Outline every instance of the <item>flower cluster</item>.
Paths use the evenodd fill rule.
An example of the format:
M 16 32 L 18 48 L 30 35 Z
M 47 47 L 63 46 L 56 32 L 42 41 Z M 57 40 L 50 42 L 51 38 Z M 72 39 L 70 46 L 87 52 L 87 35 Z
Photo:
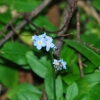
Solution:
M 66 62 L 63 61 L 63 59 L 59 60 L 54 59 L 54 62 L 53 63 L 56 70 L 59 70 L 66 69 Z
M 44 31 L 44 34 L 38 36 L 36 35 L 32 36 L 32 40 L 35 47 L 36 45 L 36 47 L 39 51 L 42 47 L 46 47 L 46 51 L 49 51 L 51 47 L 54 51 L 55 50 L 58 48 L 52 43 L 53 41 L 53 40 L 49 35 L 48 37 Z

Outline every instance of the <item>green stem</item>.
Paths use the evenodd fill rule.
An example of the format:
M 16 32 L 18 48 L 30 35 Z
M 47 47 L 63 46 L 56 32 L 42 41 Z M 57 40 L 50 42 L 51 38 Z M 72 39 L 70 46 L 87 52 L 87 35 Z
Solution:
M 53 78 L 53 87 L 54 93 L 53 91 L 54 95 L 54 100 L 56 100 L 56 90 L 55 77 L 55 70 L 54 66 L 52 66 L 52 70 Z M 51 60 L 53 63 L 53 57 L 52 50 L 50 50 Z

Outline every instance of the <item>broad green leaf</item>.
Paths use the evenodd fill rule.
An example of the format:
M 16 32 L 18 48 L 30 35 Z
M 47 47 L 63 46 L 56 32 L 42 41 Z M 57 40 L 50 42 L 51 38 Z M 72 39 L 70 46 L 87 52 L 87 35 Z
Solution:
M 96 31 L 94 35 L 91 31 L 91 35 L 90 33 L 87 33 L 89 34 L 85 33 L 81 35 L 81 39 L 88 44 L 90 44 L 91 45 L 92 43 L 95 48 L 95 44 L 99 42 L 100 42 L 99 37 L 97 34 L 97 33 Z M 87 23 L 87 29 L 89 26 Z M 92 25 L 92 23 L 91 21 L 90 25 Z M 93 27 L 94 26 L 92 26 L 92 27 Z M 91 30 L 91 27 L 90 28 Z M 88 30 L 89 30 L 90 29 L 88 29 Z M 91 42 L 91 40 L 92 40 L 92 41 Z
M 73 74 L 69 74 L 65 76 L 64 75 L 63 79 L 65 83 L 70 84 L 71 84 L 80 78 L 80 75 L 75 74 L 77 75 Z
M 80 79 L 76 81 L 76 82 L 78 86 L 78 91 L 79 89 L 78 94 L 74 99 L 75 100 L 86 100 L 88 92 L 90 91 L 91 87 L 88 81 L 84 78 L 80 78 Z
M 53 79 L 52 70 L 50 70 L 52 69 L 48 70 L 45 76 L 45 80 L 44 81 L 45 85 L 45 89 L 49 100 L 54 99 L 53 94 L 54 94 L 53 87 Z
M 19 34 L 19 38 L 26 44 L 31 46 L 32 44 L 32 39 L 31 41 L 32 38 L 31 33 L 27 31 L 22 32 L 24 33 Z M 26 40 L 27 40 L 27 41 L 26 42 Z
M 0 63 L 0 82 L 7 87 L 13 87 L 17 85 L 18 83 L 18 71 L 14 69 L 13 69 L 6 65 L 1 65 Z
M 18 96 L 16 95 L 12 97 L 11 100 L 18 100 Z
M 94 72 L 95 66 L 91 63 L 89 62 L 84 63 L 86 64 L 86 67 L 83 68 L 83 72 L 86 73 L 90 73 Z
M 51 66 L 50 67 L 51 64 L 49 60 L 47 60 L 46 56 L 44 56 L 39 59 L 33 54 L 34 53 L 30 51 L 26 53 L 26 57 L 29 64 L 32 70 L 38 75 L 43 78 L 44 78 L 46 73 L 47 73 L 47 71 Z
M 60 99 L 61 100 L 65 100 L 65 97 L 62 96 Z
M 78 94 L 78 87 L 76 83 L 75 82 L 73 83 L 72 84 L 68 86 L 66 93 L 66 100 L 73 100 Z
M 80 79 L 76 81 L 76 82 L 78 86 L 79 93 L 78 96 L 84 96 L 90 91 L 91 87 L 90 83 L 84 78 L 80 78 Z
M 19 12 L 29 12 L 33 10 L 35 8 L 41 3 L 42 3 L 42 0 L 37 0 L 39 1 L 33 0 L 0 0 L 0 4 L 5 5 L 3 4 L 8 5 L 8 9 L 9 7 L 12 11 L 13 8 L 13 10 L 17 10 Z
M 36 94 L 32 94 L 34 93 L 27 91 L 29 92 L 25 91 L 21 91 L 17 94 L 15 96 L 17 95 L 18 97 L 18 99 L 16 100 L 32 100 L 34 97 L 34 100 L 40 100 L 38 96 Z
M 64 59 L 67 63 L 69 66 L 73 64 L 76 60 L 75 55 L 75 51 L 69 47 L 65 45 L 64 45 L 62 50 L 61 51 L 60 57 Z M 66 57 L 66 55 L 67 55 L 67 56 Z
M 52 100 L 50 99 L 54 99 L 54 92 L 53 88 L 54 90 L 53 83 L 53 79 L 52 70 L 48 70 L 45 77 L 45 87 L 48 98 L 48 99 Z M 55 79 L 56 87 L 56 94 L 57 100 L 59 100 L 61 97 L 63 93 L 63 84 L 62 83 L 61 76 L 58 76 L 56 80 Z
M 96 71 L 96 72 L 86 75 L 85 76 L 84 78 L 89 82 L 91 86 L 93 86 L 98 83 L 100 82 L 100 71 Z
M 42 28 L 42 27 L 46 26 L 46 29 L 54 31 L 52 30 L 56 30 L 55 26 L 52 24 L 46 16 L 40 16 L 42 15 L 39 16 L 35 19 L 33 21 L 36 25 Z M 33 27 L 33 29 L 34 29 L 34 28 Z
M 78 96 L 76 96 L 74 100 L 86 100 L 87 96 L 87 95 L 82 94 L 78 94 Z
M 100 11 L 100 1 L 98 0 L 96 1 L 92 1 L 93 6 L 98 10 Z
M 56 80 L 56 92 L 57 100 L 59 100 L 63 94 L 63 86 L 61 76 L 58 76 Z
M 10 42 L 6 42 L 1 50 L 3 53 L 1 56 L 11 61 L 20 65 L 24 65 L 27 64 L 27 61 L 25 56 L 26 52 L 30 50 L 30 48 L 26 46 L 25 45 L 18 42 L 14 42 L 8 41 Z
M 81 43 L 78 42 L 73 40 L 66 40 L 65 43 L 70 46 L 77 50 L 78 51 L 82 54 L 89 60 L 92 62 L 90 63 L 92 63 L 97 67 L 99 67 L 100 65 L 100 56 L 87 47 Z
M 7 93 L 7 96 L 10 100 L 14 95 L 15 97 L 17 93 L 18 94 L 20 92 L 21 92 L 26 95 L 27 95 L 28 92 L 29 94 L 30 95 L 35 94 L 39 94 L 40 96 L 41 92 L 40 91 L 36 89 L 33 85 L 26 83 L 22 83 L 24 84 L 19 84 L 19 85 L 13 88 Z
M 25 91 L 20 91 L 12 97 L 11 100 L 32 100 L 34 97 L 34 100 L 40 100 L 38 96 L 37 95 L 32 93 L 33 92 Z
M 10 11 L 7 10 L 6 12 L 1 14 L 0 12 L 0 21 L 6 24 L 12 19 L 12 17 Z M 7 6 L 6 5 L 6 7 L 7 7 Z M 1 26 L 0 25 L 0 27 L 1 27 Z
M 89 92 L 86 100 L 100 100 L 100 93 L 99 95 L 100 91 L 100 83 L 98 84 L 97 84 L 91 88 L 90 92 Z
M 71 66 L 72 70 L 72 73 L 75 74 L 80 75 L 79 67 L 78 67 L 77 63 L 73 63 Z

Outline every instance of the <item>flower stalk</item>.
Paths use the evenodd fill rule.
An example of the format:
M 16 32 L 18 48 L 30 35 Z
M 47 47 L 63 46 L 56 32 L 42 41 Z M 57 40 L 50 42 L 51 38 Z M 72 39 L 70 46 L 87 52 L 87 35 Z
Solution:
M 52 70 L 53 78 L 53 89 L 54 93 L 53 91 L 54 95 L 54 100 L 56 100 L 56 85 L 55 81 L 56 79 L 55 74 L 55 70 L 54 66 L 52 66 Z M 50 50 L 51 61 L 52 63 L 54 58 L 53 57 L 52 50 Z

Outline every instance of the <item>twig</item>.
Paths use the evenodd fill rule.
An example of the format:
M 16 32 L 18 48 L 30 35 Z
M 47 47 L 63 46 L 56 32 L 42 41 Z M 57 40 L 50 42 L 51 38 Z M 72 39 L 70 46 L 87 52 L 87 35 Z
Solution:
M 29 13 L 28 17 L 30 21 L 32 18 L 33 18 L 47 6 L 52 0 L 44 0 L 42 4 L 41 4 L 35 9 L 30 13 Z M 11 29 L 11 31 L 7 33 L 7 34 L 4 38 L 0 40 L 0 46 L 6 41 L 13 35 L 14 35 L 14 33 Z M 23 27 L 27 24 L 27 21 L 24 19 L 19 25 L 14 28 L 15 31 L 22 28 Z
M 64 29 L 60 32 L 58 32 L 58 36 L 64 34 L 66 31 L 68 27 L 68 25 L 72 16 L 73 13 L 76 7 L 77 1 L 79 0 L 72 0 L 68 1 L 68 3 L 66 9 L 65 7 L 64 13 L 64 17 L 60 27 L 63 27 L 61 29 Z M 61 39 L 56 40 L 56 42 L 55 43 L 58 48 L 59 49 L 55 51 L 54 54 L 58 59 L 59 57 L 60 51 L 61 51 L 64 37 L 59 38 Z M 66 25 L 64 27 L 61 26 Z
M 43 89 L 43 93 L 41 99 L 42 100 L 48 100 L 47 95 L 45 89 Z
M 16 16 L 6 25 L 5 26 L 0 33 L 0 34 L 4 34 L 4 31 L 9 27 L 12 22 L 20 16 L 23 14 L 21 13 Z
M 71 17 L 72 17 L 72 13 L 74 10 L 73 11 L 74 7 L 74 4 L 72 5 L 73 4 L 67 3 L 70 4 L 67 8 L 68 9 L 68 13 L 70 13 L 69 17 L 67 14 L 65 16 L 67 15 L 68 17 L 68 19 L 66 21 L 65 19 L 60 29 L 56 31 L 54 31 L 46 30 L 45 27 L 41 28 L 33 23 L 28 19 L 26 15 L 24 15 L 24 17 L 28 22 L 29 23 L 36 28 L 38 32 L 44 31 L 48 33 L 54 34 L 55 33 L 56 35 L 58 32 L 65 33 L 62 31 L 66 30 L 66 26 L 67 27 Z M 59 35 L 60 35 L 62 34 L 57 34 Z M 65 10 L 66 13 L 66 9 Z
M 78 2 L 78 6 L 79 6 L 85 11 L 87 15 L 92 15 L 100 25 L 100 16 L 91 4 L 88 4 L 88 3 L 81 0 Z M 88 0 L 88 2 L 89 2 L 89 1 Z
M 77 26 L 77 41 L 80 42 L 80 23 L 79 18 L 79 14 L 78 10 L 76 14 Z M 78 62 L 80 71 L 81 77 L 84 77 L 83 68 L 82 64 L 81 55 L 82 54 L 78 53 Z
M 79 41 L 84 44 L 86 46 L 94 51 L 94 52 L 99 53 L 100 53 L 100 49 L 96 48 L 92 45 L 87 43 L 82 40 Z

